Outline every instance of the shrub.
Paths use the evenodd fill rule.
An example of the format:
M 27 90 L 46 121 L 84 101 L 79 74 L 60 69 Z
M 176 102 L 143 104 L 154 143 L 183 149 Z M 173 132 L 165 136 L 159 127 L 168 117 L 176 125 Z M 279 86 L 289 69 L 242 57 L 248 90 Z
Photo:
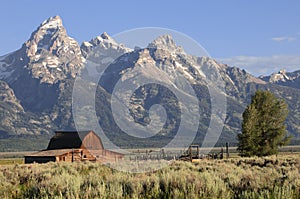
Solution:
M 228 160 L 204 160 L 196 164 L 188 162 L 174 162 L 168 167 L 151 173 L 135 174 L 131 174 L 117 171 L 96 163 L 57 163 L 22 165 L 12 165 L 0 167 L 0 198 L 299 198 L 300 186 L 299 162 L 300 157 L 294 156 L 272 156 L 260 158 L 259 157 L 245 158 L 240 158 Z

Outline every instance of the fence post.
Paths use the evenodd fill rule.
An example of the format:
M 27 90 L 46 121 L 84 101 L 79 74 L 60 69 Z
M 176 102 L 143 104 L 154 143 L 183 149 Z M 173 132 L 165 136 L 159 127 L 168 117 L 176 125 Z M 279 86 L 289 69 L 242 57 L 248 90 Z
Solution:
M 229 144 L 230 143 L 226 142 L 226 158 L 229 158 Z

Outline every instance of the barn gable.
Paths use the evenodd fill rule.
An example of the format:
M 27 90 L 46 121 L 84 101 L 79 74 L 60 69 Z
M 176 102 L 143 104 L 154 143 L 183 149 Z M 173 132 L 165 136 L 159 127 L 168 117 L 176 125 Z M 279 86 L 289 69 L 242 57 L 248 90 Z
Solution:
M 103 145 L 99 136 L 92 131 L 56 131 L 54 136 L 51 139 L 47 148 L 47 150 L 66 149 L 82 148 L 93 149 L 103 149 Z

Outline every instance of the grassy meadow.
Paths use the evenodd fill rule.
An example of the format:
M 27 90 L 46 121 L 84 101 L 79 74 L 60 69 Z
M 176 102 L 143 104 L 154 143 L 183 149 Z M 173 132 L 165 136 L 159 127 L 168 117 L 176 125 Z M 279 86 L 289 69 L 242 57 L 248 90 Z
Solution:
M 148 173 L 137 174 L 120 172 L 103 165 L 96 163 L 63 163 L 29 164 L 31 165 L 20 164 L 0 165 L 0 198 L 101 198 L 208 198 L 300 198 L 300 154 L 293 155 L 283 155 L 260 158 L 237 158 L 218 160 L 205 160 L 195 163 L 174 161 L 166 168 Z

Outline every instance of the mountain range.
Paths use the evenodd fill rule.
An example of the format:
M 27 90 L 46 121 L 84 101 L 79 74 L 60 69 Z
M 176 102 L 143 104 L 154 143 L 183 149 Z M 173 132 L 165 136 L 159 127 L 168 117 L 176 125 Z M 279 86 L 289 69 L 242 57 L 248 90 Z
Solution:
M 145 143 L 141 139 L 126 135 L 118 126 L 113 118 L 112 110 L 110 105 L 113 91 L 119 80 L 138 76 L 154 82 L 162 82 L 171 87 L 188 99 L 189 94 L 186 90 L 184 80 L 185 78 L 196 93 L 199 103 L 200 122 L 194 143 L 201 143 L 208 128 L 212 110 L 210 93 L 206 81 L 207 77 L 213 82 L 215 87 L 219 86 L 213 75 L 209 78 L 204 74 L 220 74 L 224 84 L 224 88 L 218 88 L 226 98 L 227 108 L 224 127 L 218 145 L 222 145 L 225 142 L 236 143 L 236 136 L 240 131 L 242 114 L 252 95 L 258 90 L 269 90 L 288 103 L 290 111 L 286 122 L 288 133 L 293 135 L 293 143 L 300 143 L 300 71 L 290 72 L 282 70 L 269 76 L 256 77 L 239 68 L 220 63 L 210 57 L 198 57 L 187 54 L 182 47 L 177 46 L 171 35 L 162 35 L 153 41 L 145 48 L 139 48 L 131 49 L 117 42 L 106 33 L 80 44 L 68 35 L 59 15 L 46 20 L 33 32 L 28 40 L 16 51 L 0 57 L 0 151 L 19 150 L 35 150 L 43 148 L 55 130 L 75 130 L 75 125 L 72 110 L 72 93 L 75 80 L 78 75 L 93 74 L 93 71 L 102 71 L 103 74 L 97 85 L 95 106 L 99 123 L 109 138 L 123 147 L 160 147 L 169 142 L 176 132 L 180 123 L 180 103 L 170 90 L 158 84 L 149 84 L 138 88 L 130 98 L 130 113 L 135 122 L 145 126 L 150 124 L 150 107 L 154 104 L 162 104 L 168 117 L 159 133 Z M 91 85 L 87 84 L 81 88 L 83 93 L 87 97 L 91 96 L 87 88 Z M 118 98 L 127 98 L 128 93 L 124 92 Z M 162 75 L 162 71 L 167 75 Z M 189 128 L 188 123 L 185 128 Z

